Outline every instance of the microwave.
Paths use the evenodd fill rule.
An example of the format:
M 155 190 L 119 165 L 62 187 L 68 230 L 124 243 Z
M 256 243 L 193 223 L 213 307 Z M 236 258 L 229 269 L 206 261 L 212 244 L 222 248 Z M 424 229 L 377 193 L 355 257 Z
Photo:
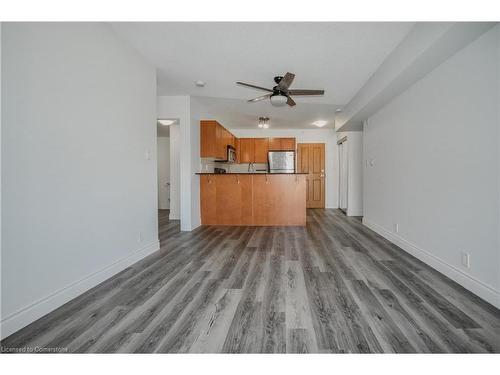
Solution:
M 230 145 L 228 145 L 227 148 L 227 158 L 226 162 L 229 163 L 235 163 L 236 161 L 236 149 Z

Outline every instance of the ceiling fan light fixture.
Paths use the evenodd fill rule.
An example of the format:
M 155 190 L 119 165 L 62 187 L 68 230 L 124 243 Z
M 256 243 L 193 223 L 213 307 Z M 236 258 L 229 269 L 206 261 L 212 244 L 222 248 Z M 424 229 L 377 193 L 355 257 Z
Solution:
M 285 96 L 278 94 L 277 95 L 273 95 L 270 97 L 270 101 L 273 106 L 280 107 L 286 105 L 288 98 Z
M 323 127 L 328 124 L 328 122 L 324 120 L 317 120 L 319 121 L 315 121 L 311 124 L 318 127 Z
M 259 117 L 258 127 L 262 129 L 266 129 L 269 128 L 269 123 L 268 125 L 269 118 L 267 117 Z

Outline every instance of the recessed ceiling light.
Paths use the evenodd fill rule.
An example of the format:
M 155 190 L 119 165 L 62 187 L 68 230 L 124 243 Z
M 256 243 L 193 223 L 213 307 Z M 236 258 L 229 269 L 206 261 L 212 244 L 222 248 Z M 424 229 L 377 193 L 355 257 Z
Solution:
M 175 123 L 175 120 L 158 120 L 158 123 L 162 125 L 167 126 L 171 125 Z
M 196 82 L 195 80 L 195 85 L 198 87 L 203 87 L 207 84 L 204 81 L 198 80 Z
M 328 122 L 324 120 L 317 120 L 319 121 L 315 121 L 311 124 L 318 127 L 322 127 L 328 124 Z

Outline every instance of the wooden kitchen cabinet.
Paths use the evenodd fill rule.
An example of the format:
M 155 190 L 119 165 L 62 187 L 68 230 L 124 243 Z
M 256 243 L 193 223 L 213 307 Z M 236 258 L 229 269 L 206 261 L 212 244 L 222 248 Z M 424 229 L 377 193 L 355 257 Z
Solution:
M 268 162 L 268 158 L 269 142 L 268 138 L 254 138 L 254 163 L 266 163 Z
M 286 211 L 288 202 L 286 201 L 285 192 L 288 187 L 286 185 L 287 176 L 277 175 L 269 175 L 255 175 L 253 180 L 254 218 L 255 225 L 261 226 L 280 225 L 279 222 L 283 220 L 287 222 Z
M 240 163 L 254 163 L 255 161 L 255 143 L 253 138 L 240 138 Z
M 283 225 L 304 226 L 306 223 L 306 207 L 305 196 L 306 194 L 305 175 L 253 175 L 253 207 L 254 225 L 261 226 L 276 226 Z
M 208 158 L 216 160 L 227 160 L 227 146 L 230 145 L 235 147 L 235 136 L 215 120 L 202 120 L 200 123 L 200 158 Z
M 214 121 L 200 121 L 200 157 L 205 158 L 215 158 L 217 151 L 217 138 L 220 137 L 220 131 L 217 127 L 217 123 Z
M 200 179 L 200 200 L 202 225 L 253 226 L 304 226 L 306 222 L 306 176 L 291 174 L 287 175 L 257 174 L 201 174 Z
M 252 225 L 253 220 L 252 207 L 252 175 L 232 174 L 223 174 L 219 175 L 207 174 L 200 175 L 200 198 L 201 220 L 202 225 Z
M 296 142 L 295 138 L 281 138 L 281 150 L 286 151 L 295 151 L 296 143 Z
M 230 139 L 229 137 L 230 142 L 229 144 L 234 148 L 236 149 L 236 137 L 230 133 Z
M 215 177 L 216 192 L 214 205 L 216 212 L 217 225 L 251 225 L 252 221 L 252 175 L 230 174 L 220 175 Z
M 217 144 L 216 143 L 217 151 L 215 157 L 215 159 L 219 160 L 223 160 L 227 159 L 227 143 L 228 137 L 226 129 L 224 129 L 221 125 L 217 123 L 217 128 L 216 130 L 218 135 L 216 140 Z
M 235 146 L 234 146 L 236 150 L 236 163 L 241 163 L 241 143 L 240 138 L 235 138 Z
M 200 175 L 200 202 L 201 220 L 202 224 L 207 225 L 217 225 L 216 204 L 215 206 L 216 198 L 216 176 L 210 175 Z
M 269 151 L 274 151 L 281 150 L 281 138 L 272 137 L 274 138 L 269 138 L 269 143 L 268 145 Z
M 295 138 L 280 138 L 272 137 L 274 138 L 269 138 L 269 151 L 294 151 L 295 149 Z

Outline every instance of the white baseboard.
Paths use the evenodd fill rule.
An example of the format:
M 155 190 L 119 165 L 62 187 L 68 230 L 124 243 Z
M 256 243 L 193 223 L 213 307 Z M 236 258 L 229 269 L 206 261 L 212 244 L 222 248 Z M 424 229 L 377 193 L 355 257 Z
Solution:
M 350 212 L 348 208 L 346 216 L 347 215 L 348 216 L 363 216 L 363 211 L 361 210 L 350 210 Z
M 465 288 L 500 309 L 500 291 L 465 273 L 459 269 L 427 251 L 418 247 L 399 236 L 389 231 L 372 221 L 364 217 L 362 223 L 375 232 L 401 248 L 418 259 L 435 269 L 456 282 Z
M 1 320 L 1 338 L 4 338 L 33 322 L 97 285 L 116 274 L 150 254 L 160 249 L 159 240 L 156 240 L 134 252 L 128 256 L 108 266 L 45 297 L 9 315 Z
M 176 215 L 169 214 L 169 220 L 180 220 L 180 217 Z

